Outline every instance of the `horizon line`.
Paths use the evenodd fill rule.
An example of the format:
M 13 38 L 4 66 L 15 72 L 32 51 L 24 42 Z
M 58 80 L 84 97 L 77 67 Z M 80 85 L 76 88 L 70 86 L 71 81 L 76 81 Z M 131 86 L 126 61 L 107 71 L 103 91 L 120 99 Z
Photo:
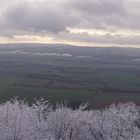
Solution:
M 125 46 L 121 45 L 123 46 L 119 45 L 109 45 L 111 46 L 107 45 L 109 46 L 105 45 L 80 45 L 82 46 L 74 44 L 59 43 L 46 43 L 32 42 L 11 42 L 9 43 L 0 43 L 0 45 L 8 45 L 13 44 L 11 45 L 15 44 L 15 45 L 19 44 L 23 44 L 28 45 L 28 44 L 32 44 L 36 45 L 34 44 L 47 45 L 59 45 L 60 46 L 61 45 L 66 46 L 64 45 L 75 47 L 79 47 L 94 48 L 133 48 L 140 49 L 140 45 L 139 47 L 135 47 L 138 45 L 132 46 Z

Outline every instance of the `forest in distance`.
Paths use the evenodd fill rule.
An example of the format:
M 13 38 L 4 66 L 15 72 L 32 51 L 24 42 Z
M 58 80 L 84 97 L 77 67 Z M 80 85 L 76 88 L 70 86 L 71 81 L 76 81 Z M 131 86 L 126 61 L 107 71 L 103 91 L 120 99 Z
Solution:
M 45 44 L 4 44 L 0 46 L 0 102 L 4 102 L 16 96 L 22 99 L 25 99 L 31 103 L 33 102 L 34 98 L 38 98 L 43 97 L 48 100 L 53 104 L 55 104 L 63 102 L 67 102 L 68 106 L 75 108 L 79 106 L 80 104 L 88 101 L 91 108 L 103 108 L 113 103 L 126 102 L 132 101 L 138 105 L 140 105 L 139 101 L 140 99 L 140 49 L 136 48 L 106 47 L 107 48 L 97 47 L 82 47 L 60 44 L 53 45 Z

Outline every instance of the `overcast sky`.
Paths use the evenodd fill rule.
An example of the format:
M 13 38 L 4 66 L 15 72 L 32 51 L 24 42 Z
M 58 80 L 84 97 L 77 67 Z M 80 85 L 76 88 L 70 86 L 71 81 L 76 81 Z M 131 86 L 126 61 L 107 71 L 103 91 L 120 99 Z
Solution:
M 65 43 L 79 45 L 102 46 L 129 46 L 140 47 L 140 0 L 0 0 L 0 43 L 21 42 L 48 43 Z

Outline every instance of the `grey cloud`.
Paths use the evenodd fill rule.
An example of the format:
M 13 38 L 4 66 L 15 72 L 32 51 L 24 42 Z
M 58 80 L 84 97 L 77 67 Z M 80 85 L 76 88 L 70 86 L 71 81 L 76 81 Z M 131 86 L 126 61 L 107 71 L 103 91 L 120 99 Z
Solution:
M 106 35 L 94 36 L 92 37 L 86 34 L 78 35 L 70 34 L 66 29 L 67 27 L 88 28 L 97 29 L 112 30 L 123 29 L 140 30 L 140 10 L 137 5 L 140 5 L 140 1 L 138 0 L 132 1 L 134 0 L 51 0 L 53 1 L 48 0 L 44 0 L 42 3 L 37 0 L 1 0 L 3 4 L 0 7 L 0 34 L 4 36 L 22 35 L 26 34 L 30 35 L 31 34 L 43 34 L 50 35 L 56 38 L 67 39 L 91 42 L 104 43 L 117 43 L 126 44 L 128 43 L 133 44 L 135 43 L 140 45 L 139 36 L 135 36 L 127 37 Z
M 122 26 L 124 23 L 124 19 L 127 15 L 127 9 L 123 0 L 85 0 L 87 1 L 81 0 L 75 0 L 77 1 L 71 0 L 73 1 L 69 1 L 69 7 L 73 8 L 71 9 L 77 11 L 81 14 L 82 18 L 83 21 L 81 22 L 80 26 L 84 28 L 84 27 L 89 28 L 105 29 L 109 29 L 111 25 L 111 27 L 113 27 Z
M 116 26 L 122 24 L 122 22 L 121 18 L 125 18 L 121 16 L 124 15 L 126 11 L 125 12 L 124 4 L 122 0 L 85 0 L 64 0 L 60 0 L 60 2 L 55 3 L 55 1 L 50 2 L 46 1 L 38 5 L 37 6 L 38 3 L 21 0 L 21 2 L 14 3 L 16 4 L 11 6 L 10 6 L 5 13 L 4 18 L 5 16 L 5 22 L 8 23 L 11 28 L 18 29 L 28 30 L 35 31 L 39 30 L 40 31 L 47 31 L 51 32 L 56 33 L 63 31 L 68 27 L 77 27 L 100 28 L 104 28 L 110 26 Z
M 87 1 L 79 0 L 75 0 L 77 1 L 72 1 L 70 5 L 74 8 L 79 10 L 83 12 L 87 12 L 88 14 L 95 15 L 106 15 L 119 14 L 125 12 L 124 6 L 124 2 L 121 0 L 85 0 Z
M 108 30 L 113 28 L 126 29 L 140 29 L 140 20 L 138 20 L 140 17 L 140 9 L 138 9 L 138 5 L 140 5 L 140 1 L 138 0 L 132 1 L 134 0 L 85 0 L 87 1 L 81 0 L 72 0 L 70 1 L 69 2 L 69 7 L 70 7 L 74 10 L 79 12 L 80 13 L 82 17 L 82 21 L 80 25 L 81 27 L 86 28 L 107 29 L 105 30 Z
M 39 4 L 35 2 L 31 2 L 22 0 L 21 2 L 18 2 L 14 5 L 9 8 L 5 14 L 5 19 L 8 24 L 9 22 L 9 26 L 14 28 L 26 30 L 43 31 L 47 31 L 51 32 L 56 33 L 63 31 L 68 27 L 73 27 L 92 28 L 96 28 L 101 29 L 99 28 L 108 29 L 113 27 L 118 28 L 139 28 L 140 26 L 139 21 L 135 19 L 140 18 L 140 14 L 135 14 L 131 13 L 131 9 L 126 5 L 126 1 L 120 0 L 85 0 L 60 0 L 60 2 L 56 2 L 52 0 L 52 2 L 45 1 L 38 5 L 36 4 Z
M 19 29 L 35 31 L 42 31 L 46 30 L 50 32 L 57 33 L 65 30 L 67 26 L 73 26 L 78 22 L 79 22 L 77 18 L 70 13 L 72 12 L 67 12 L 62 6 L 62 10 L 58 7 L 53 7 L 52 5 L 48 6 L 46 1 L 44 4 L 38 6 L 36 5 L 25 2 L 23 2 L 15 5 L 9 9 L 8 10 L 5 14 L 5 19 L 9 24 L 9 26 L 11 26 L 16 29 Z M 46 4 L 46 6 L 43 5 Z

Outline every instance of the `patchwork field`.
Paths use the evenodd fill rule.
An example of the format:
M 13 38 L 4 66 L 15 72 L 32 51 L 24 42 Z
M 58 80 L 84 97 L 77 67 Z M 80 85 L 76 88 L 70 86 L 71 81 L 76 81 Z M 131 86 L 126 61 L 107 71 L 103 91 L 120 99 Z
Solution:
M 28 45 L 26 44 L 22 44 L 23 46 L 13 44 L 12 46 L 1 46 L 0 49 L 0 101 L 2 102 L 10 98 L 17 96 L 20 98 L 26 98 L 27 101 L 32 102 L 34 98 L 38 98 L 43 97 L 49 100 L 54 104 L 66 101 L 68 105 L 75 106 L 79 105 L 81 103 L 89 101 L 91 107 L 104 107 L 114 102 L 119 102 L 134 101 L 135 103 L 140 105 L 140 61 L 135 61 L 139 59 L 140 53 L 140 49 L 108 48 L 84 48 L 69 46 L 59 46 L 59 48 L 56 46 L 45 46 L 41 45 L 37 47 L 33 44 Z

